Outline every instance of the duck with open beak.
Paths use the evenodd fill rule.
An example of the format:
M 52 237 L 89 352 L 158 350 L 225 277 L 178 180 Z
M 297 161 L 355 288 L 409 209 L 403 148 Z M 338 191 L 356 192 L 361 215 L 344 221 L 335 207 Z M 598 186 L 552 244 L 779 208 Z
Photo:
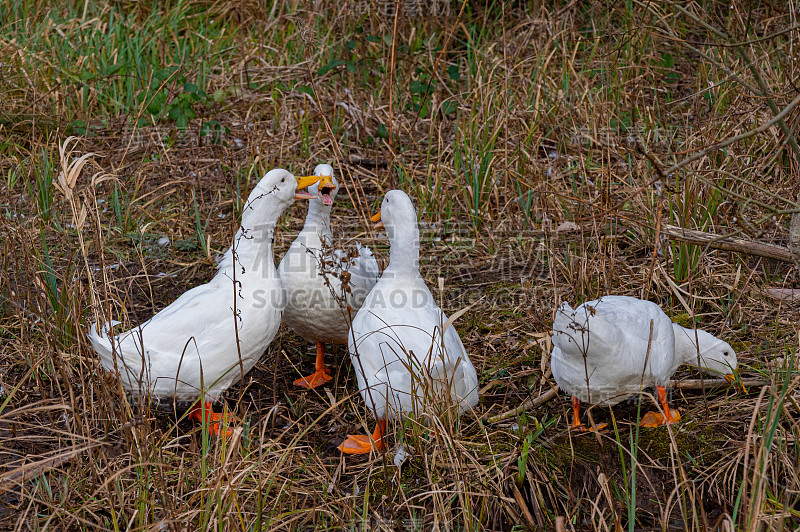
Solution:
M 381 212 L 380 210 L 374 215 L 369 219 L 373 222 L 377 222 L 376 223 L 374 227 L 375 229 L 383 227 L 383 223 L 381 219 Z
M 312 175 L 313 176 L 295 176 L 297 184 L 295 195 L 295 199 L 316 199 L 316 196 L 306 191 L 300 192 L 302 189 L 306 189 L 311 186 L 320 181 L 320 177 Z
M 315 372 L 294 381 L 295 385 L 305 388 L 316 388 L 333 379 L 325 363 L 325 344 L 346 344 L 351 320 L 376 282 L 379 275 L 378 263 L 369 249 L 356 243 L 355 249 L 346 250 L 335 248 L 331 228 L 331 211 L 339 186 L 332 167 L 327 164 L 320 164 L 315 168 L 314 173 L 319 182 L 309 188 L 310 201 L 304 227 L 285 255 L 278 268 L 286 296 L 287 303 L 283 316 L 284 322 L 306 341 L 316 344 Z
M 317 196 L 321 201 L 324 206 L 332 206 L 333 204 L 334 191 L 337 189 L 337 185 L 333 181 L 333 176 L 323 175 L 319 177 L 318 192 Z

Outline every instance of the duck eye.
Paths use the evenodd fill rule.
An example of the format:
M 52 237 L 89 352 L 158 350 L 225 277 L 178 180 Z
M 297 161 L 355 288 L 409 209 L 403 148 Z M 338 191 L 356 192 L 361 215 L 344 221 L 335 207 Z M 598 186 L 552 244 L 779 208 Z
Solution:
M 285 182 L 285 178 L 286 177 L 282 178 L 281 183 Z
M 728 351 L 724 351 L 723 354 L 723 356 L 727 357 L 729 356 L 729 352 Z

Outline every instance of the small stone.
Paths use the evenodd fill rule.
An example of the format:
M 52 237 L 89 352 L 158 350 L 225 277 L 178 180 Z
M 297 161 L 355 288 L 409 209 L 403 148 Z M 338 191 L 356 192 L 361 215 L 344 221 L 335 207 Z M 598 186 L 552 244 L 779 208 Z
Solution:
M 406 460 L 408 456 L 404 448 L 400 446 L 395 453 L 393 462 L 395 466 L 399 468 Z
M 580 230 L 580 227 L 575 223 L 571 221 L 564 221 L 557 227 L 556 231 L 558 232 L 575 231 Z
M 158 245 L 163 247 L 171 245 L 170 244 L 170 240 L 167 236 L 160 238 L 157 242 Z

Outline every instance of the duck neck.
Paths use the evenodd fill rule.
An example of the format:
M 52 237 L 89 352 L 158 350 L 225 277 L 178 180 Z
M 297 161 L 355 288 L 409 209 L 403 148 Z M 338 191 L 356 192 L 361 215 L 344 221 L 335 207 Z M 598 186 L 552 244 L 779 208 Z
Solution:
M 419 276 L 419 257 L 420 243 L 418 226 L 415 222 L 413 225 L 396 227 L 389 231 L 390 251 L 390 260 L 387 270 L 398 276 Z
M 242 223 L 234 238 L 232 246 L 228 250 L 218 266 L 220 271 L 225 270 L 230 276 L 261 272 L 272 273 L 275 269 L 272 249 L 275 229 L 279 217 L 283 211 L 283 206 L 277 201 L 269 201 L 274 198 L 266 197 L 258 204 L 257 209 L 246 208 L 242 218 Z
M 316 233 L 322 241 L 324 239 L 330 243 L 332 239 L 332 234 L 330 228 L 330 218 L 332 206 L 326 206 L 319 199 L 309 200 L 309 207 L 302 233 L 307 235 L 311 232 Z
M 274 239 L 275 223 L 269 224 L 252 229 L 240 228 L 236 235 L 233 249 L 236 254 L 236 266 L 240 268 L 235 274 L 241 275 L 243 270 L 245 274 L 249 272 L 269 272 L 275 269 L 272 247 Z
M 675 352 L 677 357 L 685 364 L 693 366 L 698 366 L 698 356 L 697 345 L 694 340 L 695 334 L 695 330 L 685 328 L 677 324 L 673 323 L 674 336 L 675 340 Z

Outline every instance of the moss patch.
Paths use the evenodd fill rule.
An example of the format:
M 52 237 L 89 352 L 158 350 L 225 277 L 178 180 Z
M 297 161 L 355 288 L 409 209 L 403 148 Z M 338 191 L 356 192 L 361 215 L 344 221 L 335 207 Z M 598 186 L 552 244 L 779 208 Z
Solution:
M 692 318 L 689 314 L 684 312 L 670 316 L 670 319 L 675 323 L 685 328 L 693 328 Z
M 712 463 L 720 458 L 729 440 L 728 436 L 713 425 L 693 421 L 673 427 L 674 447 L 667 428 L 639 428 L 638 447 L 640 453 L 645 453 L 652 460 L 662 461 L 667 466 L 675 446 L 686 466 Z M 602 463 L 613 469 L 619 469 L 620 445 L 624 456 L 629 457 L 631 449 L 630 440 L 636 438 L 636 427 L 631 425 L 619 426 L 619 438 L 616 442 L 613 430 L 610 426 L 601 432 L 602 447 L 593 433 L 571 433 L 563 432 L 549 440 L 548 444 L 537 448 L 540 460 L 558 468 L 566 468 L 579 461 L 600 465 Z

